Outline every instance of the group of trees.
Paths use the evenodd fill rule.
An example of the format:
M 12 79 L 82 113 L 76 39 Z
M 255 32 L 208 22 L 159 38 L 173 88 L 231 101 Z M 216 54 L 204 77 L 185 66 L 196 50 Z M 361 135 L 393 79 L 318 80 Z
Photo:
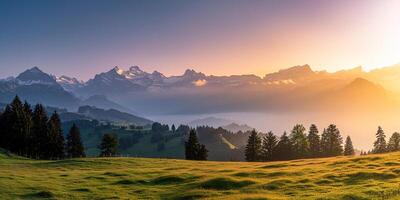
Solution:
M 386 141 L 386 136 L 382 128 L 379 125 L 376 135 L 376 140 L 374 143 L 374 147 L 371 153 L 382 153 L 398 151 L 400 150 L 400 133 L 396 132 L 393 133 L 390 138 L 388 144 Z M 363 154 L 367 154 L 365 151 Z
M 207 160 L 208 155 L 208 151 L 205 146 L 205 145 L 199 143 L 196 131 L 193 129 L 191 129 L 189 135 L 188 139 L 185 143 L 185 158 L 188 160 Z
M 70 130 L 65 141 L 61 125 L 61 121 L 56 111 L 48 118 L 44 105 L 37 104 L 32 112 L 30 104 L 26 102 L 23 104 L 17 95 L 12 102 L 6 106 L 0 117 L 0 147 L 8 150 L 18 155 L 36 159 L 62 159 L 66 157 L 85 157 L 84 148 L 82 144 L 78 127 L 73 125 Z
M 345 144 L 343 150 L 343 140 L 339 130 L 334 124 L 329 125 L 328 128 L 324 129 L 322 134 L 320 135 L 316 125 L 311 125 L 307 134 L 304 126 L 300 124 L 296 124 L 288 136 L 286 132 L 279 138 L 271 132 L 269 132 L 262 136 L 254 130 L 253 130 L 248 139 L 245 151 L 245 156 L 246 160 L 251 162 L 258 161 L 271 161 L 286 160 L 306 158 L 328 157 L 342 155 L 354 155 L 354 150 L 350 136 L 346 138 Z

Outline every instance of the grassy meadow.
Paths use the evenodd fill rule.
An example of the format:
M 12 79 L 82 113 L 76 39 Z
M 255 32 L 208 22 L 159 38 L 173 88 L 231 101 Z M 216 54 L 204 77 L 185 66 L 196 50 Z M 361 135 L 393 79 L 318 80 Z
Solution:
M 254 199 L 342 199 L 346 200 L 359 199 L 400 199 L 400 153 L 351 157 L 342 157 L 263 163 L 193 161 L 166 159 L 129 158 L 93 158 L 52 161 L 37 161 L 13 156 L 2 153 L 0 157 L 0 199 Z

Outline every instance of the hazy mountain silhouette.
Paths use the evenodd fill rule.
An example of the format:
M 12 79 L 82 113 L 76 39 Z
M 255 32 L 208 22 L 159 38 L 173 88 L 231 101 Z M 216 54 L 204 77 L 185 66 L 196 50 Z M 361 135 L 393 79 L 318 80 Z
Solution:
M 75 109 L 80 105 L 93 105 L 100 108 L 122 110 L 129 112 L 133 110 L 140 113 L 153 114 L 189 114 L 227 112 L 242 112 L 253 111 L 270 112 L 291 111 L 320 108 L 326 104 L 326 109 L 334 108 L 332 101 L 343 107 L 352 109 L 354 103 L 361 104 L 382 103 L 381 99 L 391 99 L 394 93 L 386 91 L 383 87 L 397 88 L 396 84 L 400 77 L 400 66 L 394 66 L 366 72 L 360 67 L 347 70 L 343 70 L 332 73 L 324 71 L 313 71 L 309 65 L 302 65 L 280 70 L 266 75 L 262 78 L 252 75 L 214 76 L 188 69 L 181 75 L 168 77 L 157 71 L 151 73 L 145 72 L 135 65 L 127 70 L 116 67 L 106 72 L 97 74 L 86 83 L 70 77 L 62 76 L 58 77 L 47 74 L 35 67 L 22 73 L 15 78 L 9 78 L 0 81 L 0 102 L 9 102 L 13 96 L 17 94 L 32 102 L 39 102 L 50 105 Z M 366 83 L 373 82 L 382 86 Z
M 79 107 L 78 112 L 79 114 L 95 119 L 102 121 L 117 122 L 132 123 L 138 125 L 146 125 L 154 123 L 150 120 L 130 114 L 113 109 L 109 109 L 107 110 L 98 108 L 91 106 L 81 106 L 83 107 Z
M 222 126 L 222 128 L 232 132 L 235 133 L 239 132 L 240 131 L 244 132 L 253 130 L 254 128 L 251 127 L 246 124 L 240 124 L 240 125 L 236 123 L 231 123 L 229 124 L 228 124 L 224 126 Z

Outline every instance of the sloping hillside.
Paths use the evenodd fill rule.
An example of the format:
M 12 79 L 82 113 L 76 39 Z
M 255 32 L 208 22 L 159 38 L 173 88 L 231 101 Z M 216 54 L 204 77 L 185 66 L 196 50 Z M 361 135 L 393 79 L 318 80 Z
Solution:
M 400 199 L 399 185 L 400 177 L 400 152 L 391 154 L 356 157 L 342 157 L 263 163 L 190 161 L 166 159 L 118 158 L 94 158 L 53 161 L 45 161 L 23 160 L 2 155 L 0 159 L 0 193 L 2 199 L 148 199 L 291 199 Z

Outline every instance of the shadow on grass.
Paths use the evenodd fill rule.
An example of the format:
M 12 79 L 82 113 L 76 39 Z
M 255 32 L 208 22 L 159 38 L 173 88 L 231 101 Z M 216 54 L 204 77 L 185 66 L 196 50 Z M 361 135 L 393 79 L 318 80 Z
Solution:
M 75 188 L 77 189 L 72 189 L 72 191 L 83 192 L 90 192 L 92 191 L 88 188 Z
M 116 182 L 115 183 L 115 184 L 120 185 L 131 185 L 139 183 L 138 182 L 127 179 L 122 179 L 124 180 L 120 180 Z
M 187 180 L 187 179 L 177 176 L 172 175 L 168 176 L 163 176 L 156 178 L 151 181 L 151 183 L 158 185 L 176 184 L 180 184 L 186 182 Z
M 253 181 L 247 180 L 239 181 L 228 178 L 215 178 L 206 181 L 200 184 L 200 188 L 201 187 L 205 189 L 224 190 L 238 189 L 251 185 L 256 183 Z
M 49 191 L 42 191 L 44 190 L 28 194 L 22 196 L 23 199 L 54 199 L 55 197 L 53 193 Z
M 388 173 L 370 172 L 356 172 L 358 173 L 347 174 L 346 177 L 347 177 L 344 181 L 345 184 L 350 185 L 359 183 L 364 181 L 371 180 L 377 180 L 384 181 L 398 177 L 394 174 L 392 173 Z
M 267 169 L 281 168 L 290 166 L 290 165 L 282 163 L 280 164 L 267 165 L 260 168 Z
M 102 174 L 108 176 L 117 177 L 125 176 L 128 174 L 113 172 L 106 172 Z
M 282 179 L 278 180 L 272 181 L 262 186 L 264 188 L 262 189 L 271 190 L 276 190 L 283 187 L 288 185 L 288 184 L 292 183 L 292 181 L 287 179 Z

